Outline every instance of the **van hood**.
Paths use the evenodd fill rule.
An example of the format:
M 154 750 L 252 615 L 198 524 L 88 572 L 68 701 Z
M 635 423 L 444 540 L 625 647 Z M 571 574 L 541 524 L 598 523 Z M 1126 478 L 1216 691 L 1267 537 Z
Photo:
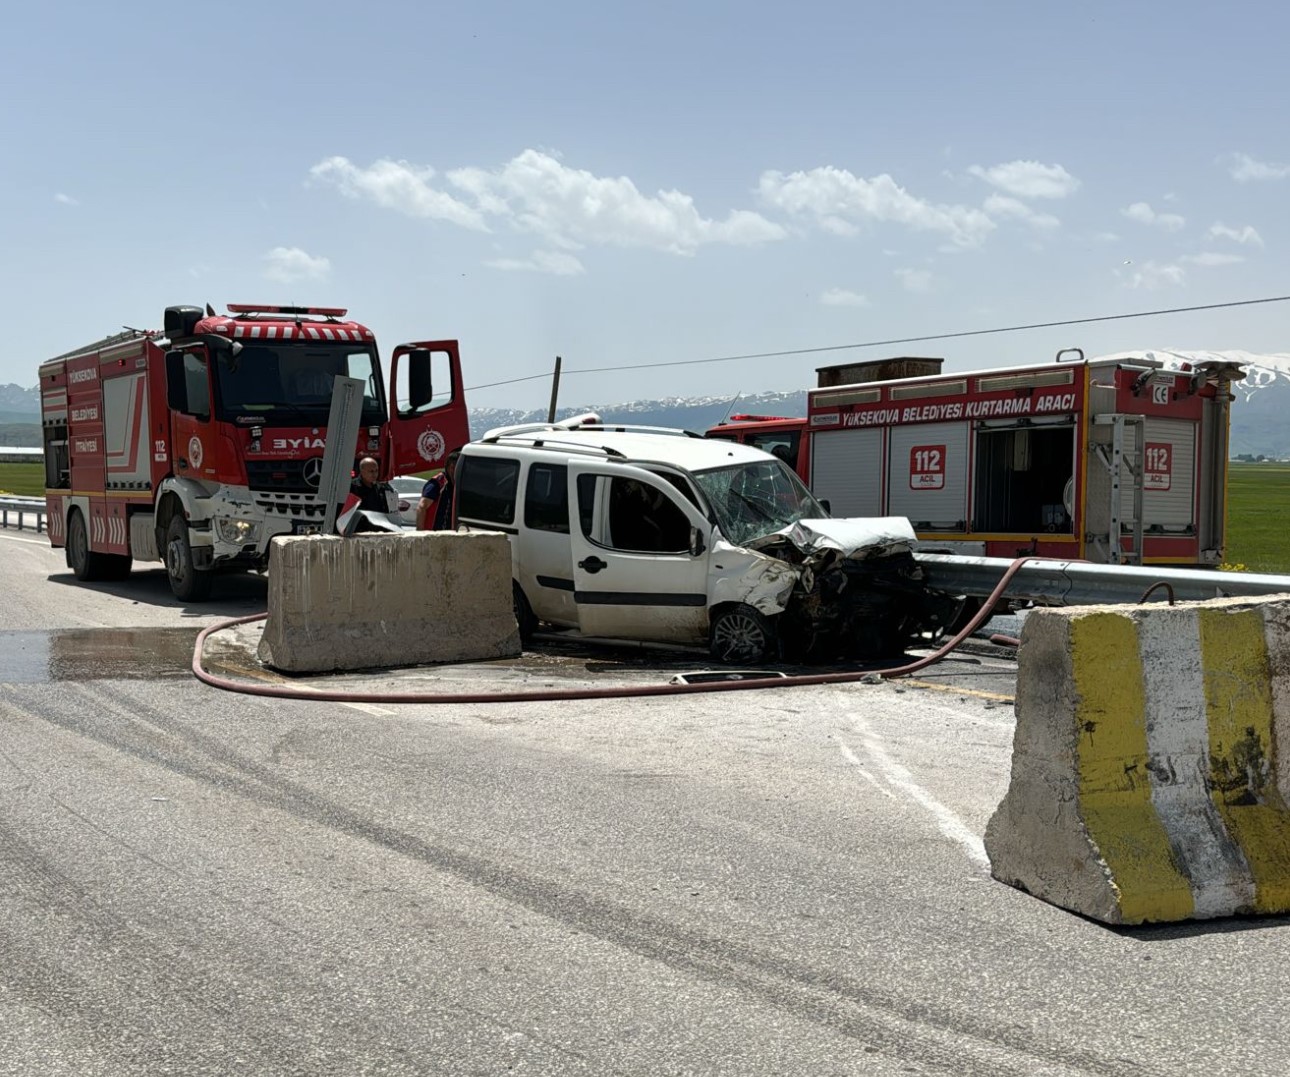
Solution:
M 832 550 L 850 561 L 910 552 L 916 541 L 916 535 L 908 519 L 904 517 L 876 517 L 844 519 L 803 519 L 781 530 L 747 544 L 747 548 L 757 550 L 781 545 L 786 541 L 808 558 Z

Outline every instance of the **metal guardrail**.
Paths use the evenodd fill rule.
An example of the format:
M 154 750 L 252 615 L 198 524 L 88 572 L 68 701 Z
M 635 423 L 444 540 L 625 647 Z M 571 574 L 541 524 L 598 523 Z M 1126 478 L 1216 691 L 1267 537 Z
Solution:
M 40 532 L 45 531 L 46 501 L 42 498 L 0 497 L 0 525 L 6 528 L 10 527 L 10 516 L 16 516 L 16 529 L 23 530 L 26 517 L 35 517 L 35 531 Z
M 1010 582 L 1004 597 L 1053 605 L 1080 605 L 1138 603 L 1153 587 L 1152 601 L 1212 599 L 1218 597 L 1290 594 L 1290 576 L 1157 567 L 1092 564 L 1086 562 L 1033 560 L 1024 564 Z M 929 587 L 976 597 L 990 594 L 1012 562 L 1008 559 L 914 552 L 926 573 Z

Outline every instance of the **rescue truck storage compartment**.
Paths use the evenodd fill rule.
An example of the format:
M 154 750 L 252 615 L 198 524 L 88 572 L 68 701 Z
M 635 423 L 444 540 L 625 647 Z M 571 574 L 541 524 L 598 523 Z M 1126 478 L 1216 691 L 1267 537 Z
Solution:
M 821 371 L 821 386 L 808 394 L 809 485 L 839 516 L 907 516 L 921 539 L 991 556 L 1013 557 L 1027 552 L 1105 562 L 1212 564 L 1222 561 L 1230 384 L 1244 375 L 1233 363 L 1204 364 L 1174 371 L 1153 360 L 1082 360 L 960 374 L 936 374 L 842 385 Z

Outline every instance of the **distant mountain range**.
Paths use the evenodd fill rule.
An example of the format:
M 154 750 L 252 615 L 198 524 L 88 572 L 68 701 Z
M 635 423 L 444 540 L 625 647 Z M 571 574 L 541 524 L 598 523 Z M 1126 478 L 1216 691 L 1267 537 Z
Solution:
M 1230 455 L 1248 454 L 1287 459 L 1290 452 L 1290 353 L 1256 354 L 1240 351 L 1209 352 L 1156 350 L 1118 353 L 1100 358 L 1160 360 L 1170 367 L 1206 361 L 1240 362 L 1246 369 L 1246 379 L 1236 384 L 1230 447 Z M 559 408 L 557 419 L 594 410 L 605 422 L 689 429 L 701 432 L 732 413 L 800 416 L 806 412 L 806 389 L 731 397 L 670 397 L 613 404 Z M 0 445 L 39 445 L 39 389 L 0 384 Z M 494 427 L 546 420 L 546 409 L 471 408 L 470 417 L 472 437 L 479 437 Z
M 595 412 L 605 423 L 689 429 L 700 433 L 723 420 L 730 414 L 755 414 L 771 416 L 801 416 L 806 414 L 806 390 L 771 392 L 736 397 L 675 397 L 615 404 L 557 408 L 557 420 L 589 412 Z M 547 421 L 547 408 L 524 411 L 514 409 L 472 408 L 470 414 L 472 436 L 478 437 L 495 427 Z

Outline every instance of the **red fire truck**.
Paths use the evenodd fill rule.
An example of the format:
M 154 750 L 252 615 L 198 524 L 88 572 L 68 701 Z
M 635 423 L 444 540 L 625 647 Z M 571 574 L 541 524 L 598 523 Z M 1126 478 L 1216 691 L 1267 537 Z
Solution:
M 916 360 L 936 368 L 919 376 L 865 380 L 866 369 L 899 361 L 821 369 L 821 387 L 809 391 L 807 418 L 754 417 L 713 427 L 707 436 L 730 438 L 781 453 L 837 516 L 906 516 L 924 544 L 959 553 L 1003 557 L 1035 554 L 1100 562 L 1214 565 L 1223 560 L 1231 384 L 1245 376 L 1237 364 L 1205 363 L 1172 371 L 1153 360 L 1085 360 L 1081 351 L 1070 349 L 1074 359 L 1041 365 L 952 374 L 939 373 L 941 360 Z M 851 376 L 840 384 L 840 368 Z
M 79 580 L 124 578 L 134 560 L 164 562 L 174 595 L 185 601 L 206 599 L 218 570 L 264 569 L 273 536 L 317 532 L 328 509 L 318 494 L 334 376 L 356 378 L 364 382 L 360 431 L 352 455 L 377 457 L 383 478 L 434 468 L 469 438 L 457 340 L 436 340 L 398 345 L 391 358 L 388 395 L 373 333 L 337 308 L 229 304 L 227 314 L 185 305 L 165 309 L 164 330 L 127 330 L 51 359 L 40 366 L 48 531 L 52 546 L 65 547 L 67 562 Z

